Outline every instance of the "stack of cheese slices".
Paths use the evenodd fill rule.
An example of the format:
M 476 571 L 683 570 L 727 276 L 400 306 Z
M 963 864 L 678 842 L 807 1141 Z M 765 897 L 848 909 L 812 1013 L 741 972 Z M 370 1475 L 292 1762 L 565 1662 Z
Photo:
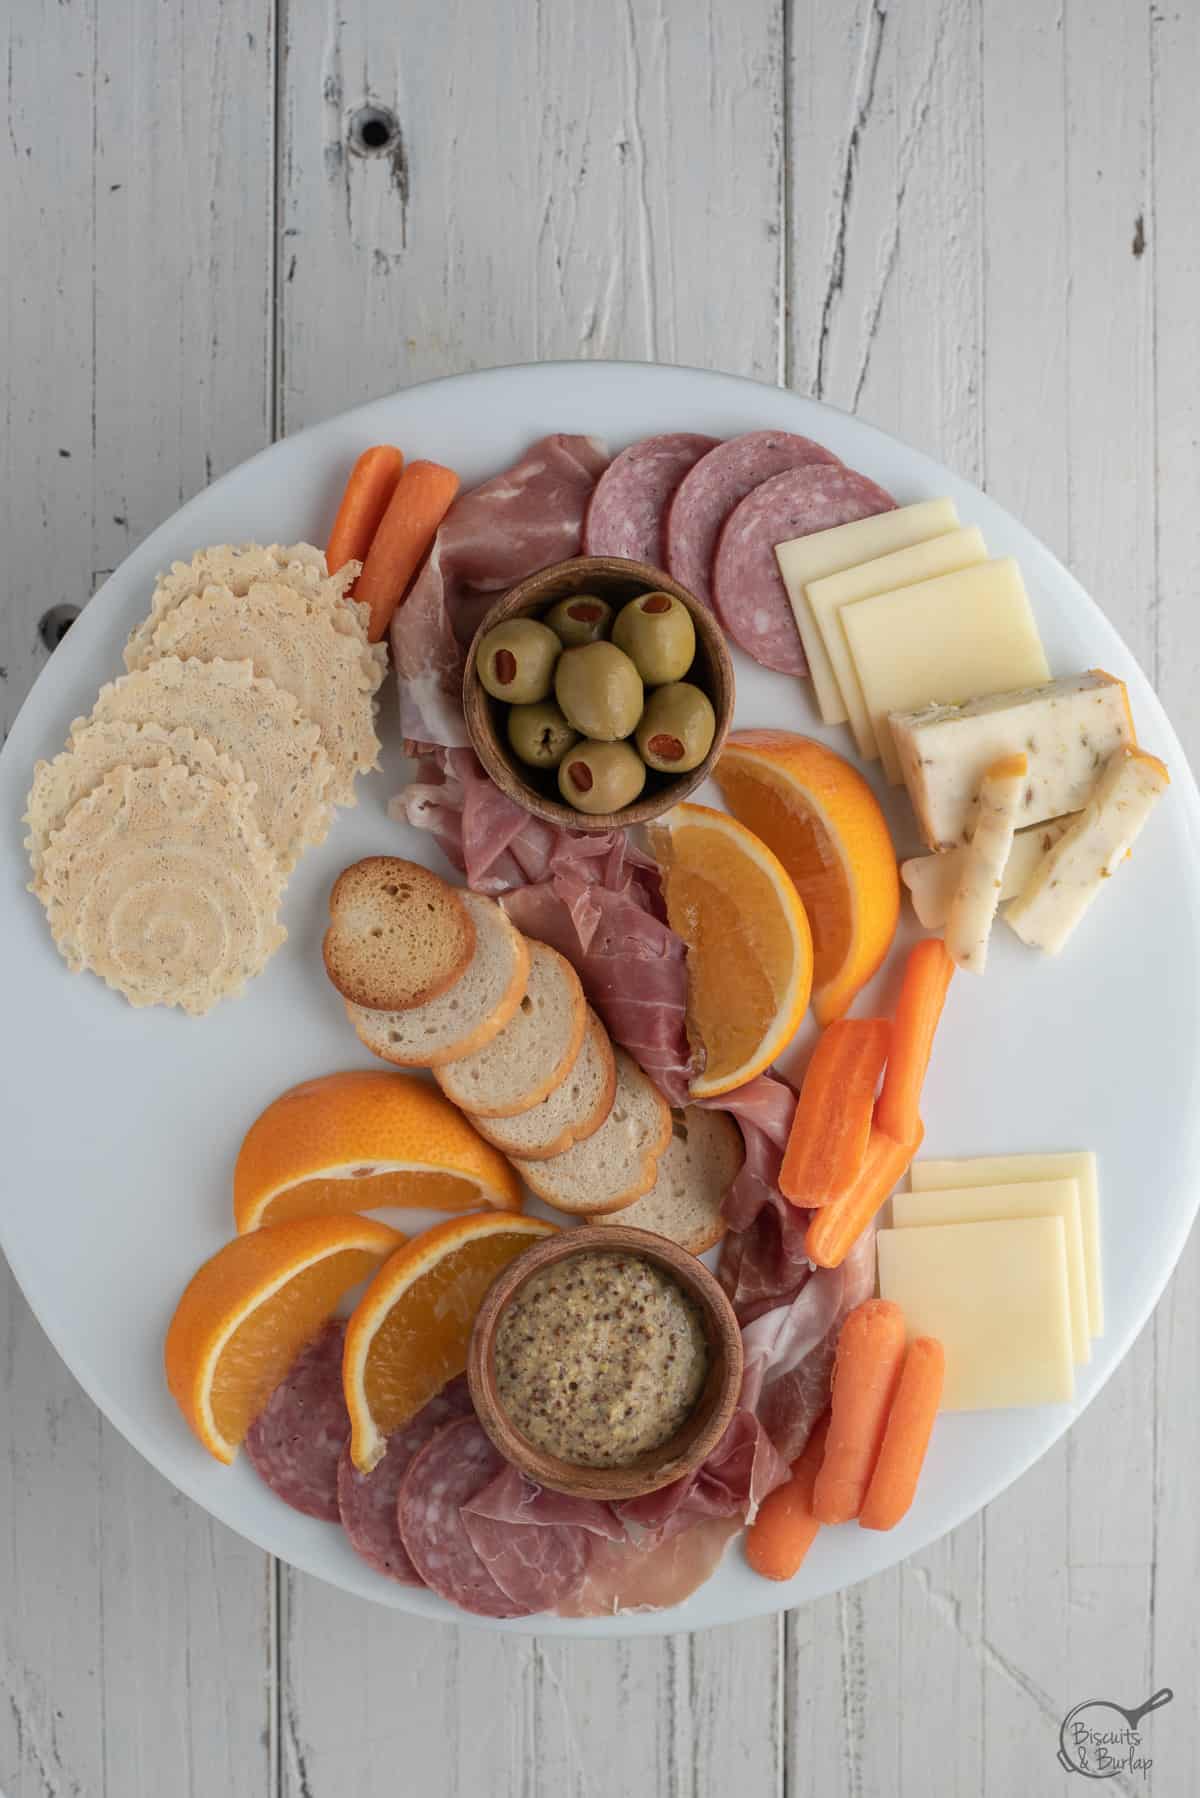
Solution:
M 420 865 L 391 857 L 371 857 L 346 869 L 332 888 L 324 964 L 360 1039 L 377 1056 L 398 1066 L 431 1068 L 443 1092 L 466 1113 L 483 1137 L 508 1155 L 528 1186 L 549 1205 L 597 1223 L 624 1223 L 666 1234 L 699 1255 L 723 1235 L 720 1203 L 741 1167 L 744 1151 L 738 1127 L 727 1114 L 690 1107 L 675 1114 L 628 1053 L 612 1045 L 568 961 L 548 945 L 524 938 L 494 899 L 451 886 Z
M 891 785 L 906 784 L 930 856 L 911 859 L 901 870 L 923 925 L 945 929 L 947 945 L 959 966 L 983 972 L 992 922 L 1003 899 L 1005 920 L 1026 943 L 1055 954 L 1062 947 L 1105 881 L 1120 865 L 1169 780 L 1164 764 L 1138 747 L 1124 683 L 1098 670 L 1053 681 L 1018 564 L 1011 558 L 990 559 L 980 530 L 961 526 L 953 500 L 939 497 L 777 545 L 775 553 L 807 654 L 818 707 L 825 723 L 849 723 L 862 758 L 880 761 Z
M 354 777 L 377 764 L 374 695 L 386 672 L 386 651 L 367 642 L 366 611 L 346 596 L 357 562 L 330 576 L 322 551 L 302 545 L 205 549 L 158 580 L 147 618 L 134 628 L 125 651 L 128 674 L 103 688 L 90 717 L 74 720 L 64 753 L 36 765 L 26 816 L 34 891 L 45 906 L 54 940 L 74 970 L 90 968 L 135 1005 L 166 1004 L 199 1014 L 257 973 L 286 934 L 277 919 L 284 882 L 305 847 L 324 838 L 335 804 L 352 804 Z

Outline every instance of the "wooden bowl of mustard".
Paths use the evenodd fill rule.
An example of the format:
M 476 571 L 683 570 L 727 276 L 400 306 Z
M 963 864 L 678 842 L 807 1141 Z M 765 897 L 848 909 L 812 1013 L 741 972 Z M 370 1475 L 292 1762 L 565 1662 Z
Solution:
M 725 1293 L 702 1262 L 662 1236 L 620 1225 L 572 1228 L 541 1240 L 508 1265 L 490 1288 L 474 1324 L 468 1355 L 468 1380 L 478 1419 L 500 1452 L 537 1484 L 574 1496 L 612 1503 L 648 1494 L 696 1470 L 715 1448 L 737 1409 L 744 1365 L 740 1327 Z
M 538 818 L 557 826 L 592 833 L 646 823 L 685 798 L 712 772 L 733 719 L 736 680 L 725 636 L 713 612 L 666 573 L 650 565 L 616 556 L 576 557 L 538 571 L 515 586 L 487 611 L 469 647 L 464 668 L 463 709 L 471 742 L 488 775 L 502 791 Z M 644 786 L 636 799 L 613 810 L 582 811 L 562 797 L 556 770 L 533 767 L 516 755 L 508 737 L 509 706 L 485 690 L 477 664 L 481 641 L 497 626 L 519 619 L 545 620 L 560 603 L 594 595 L 614 618 L 631 601 L 653 594 L 668 594 L 688 613 L 694 630 L 695 644 L 692 664 L 680 678 L 700 690 L 711 706 L 714 729 L 710 744 L 700 763 L 686 772 L 672 773 L 646 765 Z M 647 705 L 656 690 L 652 683 L 644 689 Z

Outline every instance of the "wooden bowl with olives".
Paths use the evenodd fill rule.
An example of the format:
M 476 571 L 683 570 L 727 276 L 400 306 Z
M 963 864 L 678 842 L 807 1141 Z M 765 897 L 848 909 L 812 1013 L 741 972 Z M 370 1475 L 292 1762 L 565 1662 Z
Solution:
M 464 711 L 472 745 L 487 772 L 500 789 L 536 816 L 558 826 L 592 833 L 646 823 L 688 796 L 711 772 L 733 720 L 735 677 L 723 632 L 713 613 L 664 572 L 649 565 L 617 557 L 580 557 L 542 569 L 515 586 L 486 613 L 467 652 L 463 691 Z
M 712 1453 L 737 1409 L 743 1374 L 743 1339 L 731 1304 L 715 1277 L 701 1261 L 667 1238 L 631 1227 L 581 1225 L 543 1238 L 506 1265 L 489 1289 L 475 1320 L 468 1350 L 467 1377 L 478 1420 L 504 1456 L 538 1485 L 579 1497 L 614 1503 L 650 1493 L 696 1470 Z

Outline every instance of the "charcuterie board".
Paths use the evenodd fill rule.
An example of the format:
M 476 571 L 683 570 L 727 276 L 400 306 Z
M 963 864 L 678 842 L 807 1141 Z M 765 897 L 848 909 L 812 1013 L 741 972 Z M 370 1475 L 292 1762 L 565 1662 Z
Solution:
M 246 1461 L 220 1467 L 187 1432 L 162 1378 L 162 1343 L 174 1302 L 191 1275 L 228 1237 L 231 1158 L 251 1123 L 285 1088 L 336 1069 L 377 1065 L 349 1031 L 336 993 L 315 975 L 334 879 L 361 856 L 396 855 L 448 872 L 434 839 L 388 812 L 409 776 L 391 683 L 380 694 L 381 767 L 358 782 L 358 801 L 292 871 L 280 913 L 289 937 L 241 999 L 197 1021 L 172 1011 L 127 1009 L 96 980 L 69 980 L 30 895 L 20 821 L 35 760 L 53 755 L 119 663 L 160 570 L 206 543 L 326 541 L 346 469 L 366 443 L 417 443 L 473 485 L 506 468 L 548 432 L 587 433 L 614 450 L 661 432 L 717 440 L 759 430 L 803 434 L 858 472 L 864 494 L 885 490 L 902 507 L 948 498 L 996 559 L 1016 558 L 1051 673 L 1100 668 L 1125 683 L 1143 742 L 1171 766 L 1172 791 L 1123 875 L 1061 958 L 1035 957 L 1008 932 L 996 933 L 984 979 L 959 976 L 925 1089 L 923 1153 L 932 1167 L 948 1158 L 1092 1149 L 1102 1170 L 1105 1319 L 1067 1402 L 941 1415 L 914 1506 L 894 1530 L 824 1529 L 794 1580 L 759 1579 L 736 1552 L 680 1607 L 609 1617 L 493 1617 L 484 1627 L 619 1635 L 708 1626 L 800 1603 L 885 1568 L 952 1527 L 1000 1492 L 1068 1428 L 1120 1361 L 1155 1304 L 1180 1252 L 1200 1196 L 1200 1111 L 1195 1044 L 1200 1040 L 1200 804 L 1180 748 L 1153 692 L 1098 606 L 1018 521 L 953 473 L 860 422 L 797 396 L 717 374 L 629 365 L 571 364 L 500 370 L 449 379 L 382 400 L 276 446 L 214 484 L 141 545 L 92 601 L 30 696 L 0 757 L 5 873 L 2 1036 L 5 1072 L 0 1108 L 7 1172 L 0 1195 L 0 1242 L 43 1327 L 92 1398 L 153 1465 L 200 1505 L 272 1553 L 364 1597 L 442 1619 L 456 1614 L 430 1591 L 378 1577 L 330 1526 L 279 1504 Z M 808 684 L 734 651 L 737 731 L 765 725 L 819 739 L 846 754 L 845 726 L 822 723 Z M 907 797 L 864 763 L 901 857 L 922 849 Z M 893 955 L 857 1010 L 890 1010 L 901 965 Z M 815 1035 L 810 1022 L 778 1062 L 784 1074 L 801 1070 Z M 920 934 L 906 903 L 898 947 Z M 809 486 L 824 493 L 832 478 L 821 463 Z M 719 805 L 715 786 L 691 797 Z M 404 1230 L 434 1218 L 409 1212 Z

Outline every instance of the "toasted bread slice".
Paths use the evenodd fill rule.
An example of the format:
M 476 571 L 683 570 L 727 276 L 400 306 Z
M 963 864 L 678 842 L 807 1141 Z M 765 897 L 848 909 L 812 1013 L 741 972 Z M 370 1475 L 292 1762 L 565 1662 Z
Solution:
M 475 950 L 465 970 L 453 986 L 421 1007 L 391 1011 L 377 1010 L 346 1002 L 348 1015 L 361 1041 L 383 1059 L 397 1065 L 434 1067 L 475 1052 L 494 1039 L 512 1018 L 524 993 L 530 968 L 529 945 L 494 900 L 462 889 L 461 898 L 475 929 Z
M 477 943 L 474 923 L 460 893 L 423 866 L 399 858 L 374 855 L 346 867 L 333 885 L 329 902 L 331 921 L 324 937 L 323 954 L 328 977 L 347 1000 L 367 1009 L 388 1012 L 422 1007 L 452 987 L 468 969 Z
M 556 1089 L 575 1062 L 584 1034 L 588 1010 L 578 976 L 569 962 L 546 944 L 530 941 L 530 973 L 526 990 L 511 1021 L 489 1045 L 472 1055 L 441 1066 L 435 1074 L 444 1094 L 456 1105 L 478 1117 L 512 1117 L 531 1109 Z
M 611 1108 L 599 1131 L 549 1160 L 514 1158 L 514 1166 L 535 1193 L 562 1211 L 588 1216 L 623 1210 L 647 1193 L 655 1182 L 659 1158 L 666 1150 L 673 1132 L 669 1105 L 630 1055 L 619 1049 L 614 1052 L 617 1068 L 617 1088 Z
M 591 1136 L 602 1126 L 612 1105 L 616 1086 L 616 1066 L 607 1033 L 597 1017 L 588 1007 L 583 1038 L 575 1060 L 556 1088 L 534 1107 L 510 1117 L 488 1117 L 471 1114 L 473 1124 L 484 1138 L 510 1156 L 519 1155 L 531 1160 L 550 1159 Z
M 655 1185 L 641 1198 L 617 1212 L 596 1214 L 587 1221 L 600 1225 L 617 1223 L 662 1235 L 697 1256 L 715 1246 L 728 1228 L 721 1210 L 723 1199 L 740 1171 L 745 1157 L 744 1142 L 736 1122 L 728 1113 L 692 1106 L 672 1114 L 672 1138 L 659 1162 Z

